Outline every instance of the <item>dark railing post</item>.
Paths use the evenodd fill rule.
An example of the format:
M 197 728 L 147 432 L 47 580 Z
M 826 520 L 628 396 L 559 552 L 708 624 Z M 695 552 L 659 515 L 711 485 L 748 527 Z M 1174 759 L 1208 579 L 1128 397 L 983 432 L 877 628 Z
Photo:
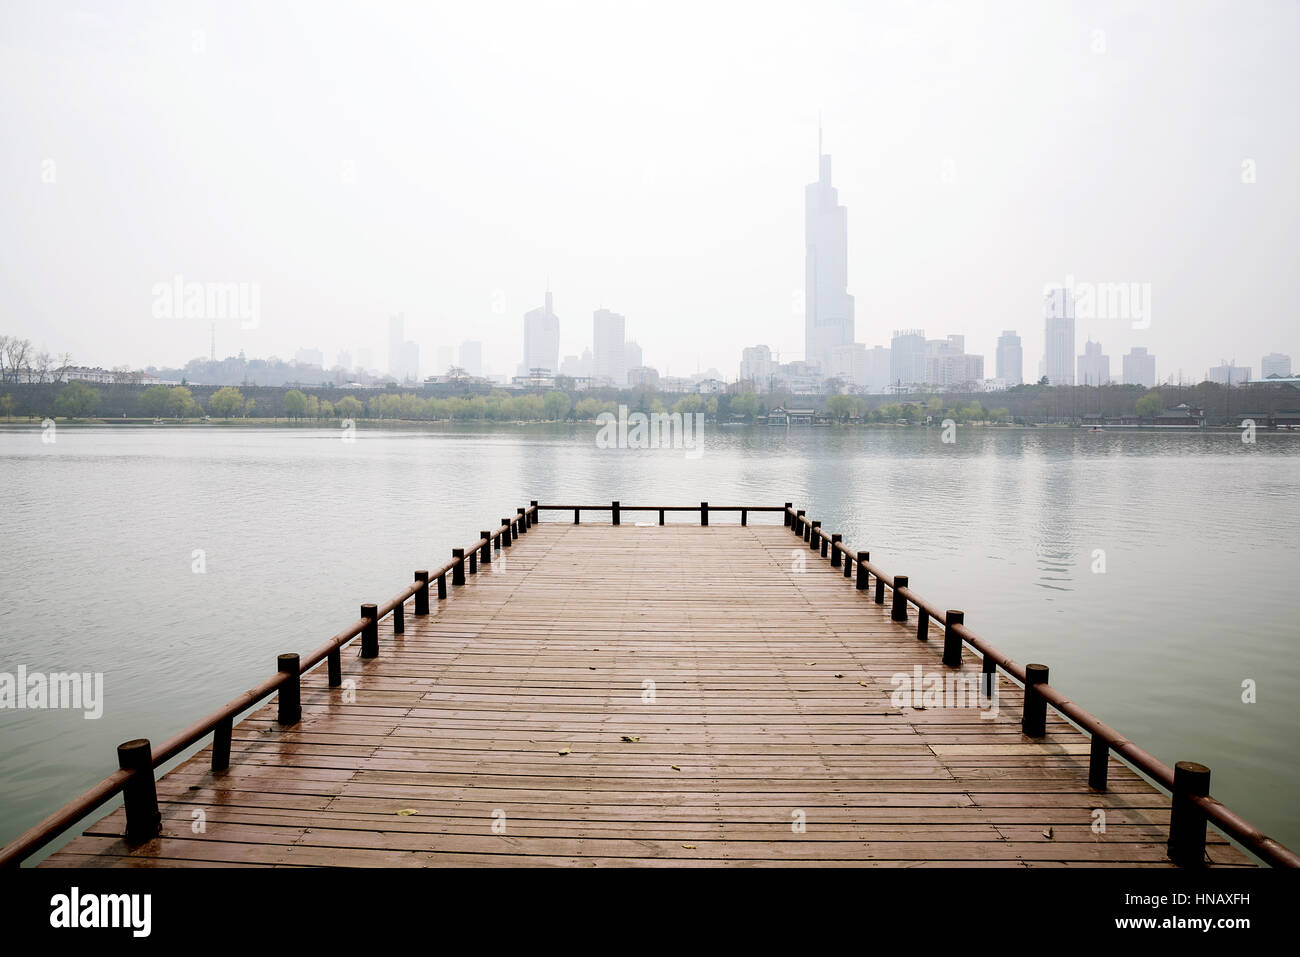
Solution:
M 1098 791 L 1105 791 L 1107 788 L 1109 747 L 1105 739 L 1094 732 L 1091 737 L 1090 748 L 1089 776 L 1088 781 L 1089 787 Z
M 869 574 L 865 566 L 869 559 L 869 551 L 859 551 L 857 554 L 857 572 L 855 586 L 857 590 L 867 590 L 869 586 Z
M 996 680 L 997 668 L 996 663 L 989 654 L 984 654 L 982 661 L 982 671 L 983 693 L 985 697 L 993 697 Z
M 807 510 L 799 509 L 796 513 L 793 523 L 793 530 L 795 535 L 805 537 L 804 527 L 805 523 L 804 518 Z
M 573 524 L 576 525 L 580 524 L 580 509 L 574 508 L 574 515 Z
M 153 769 L 152 748 L 149 740 L 141 738 L 118 745 L 117 754 L 120 769 L 135 772 L 123 786 L 126 821 L 126 840 L 131 843 L 142 843 L 158 836 L 161 832 L 161 816 L 159 810 Z
M 233 724 L 233 717 L 226 717 L 219 722 L 214 729 L 211 760 L 211 770 L 215 772 L 225 770 L 229 767 L 231 748 Z
M 277 722 L 282 725 L 290 725 L 298 723 L 301 717 L 300 659 L 298 653 L 280 654 L 277 659 L 277 671 L 287 676 L 278 693 L 278 709 Z
M 1035 686 L 1041 683 L 1047 683 L 1049 674 L 1048 666 L 1041 664 L 1026 664 L 1025 669 L 1025 677 L 1022 730 L 1025 735 L 1032 737 L 1040 737 L 1045 735 L 1046 717 L 1046 700 L 1037 690 Z
M 884 581 L 878 574 L 875 581 L 874 602 L 879 605 L 884 605 Z
M 521 533 L 526 533 L 528 529 L 527 513 L 525 508 L 519 507 L 517 510 L 518 519 L 517 520 L 518 526 Z
M 510 519 L 503 518 L 499 521 L 504 528 L 501 535 L 501 543 L 503 548 L 510 548 L 512 543 L 511 526 Z
M 821 534 L 821 521 L 814 521 L 809 524 L 807 540 L 811 551 L 817 551 L 819 546 L 819 538 Z
M 379 652 L 378 635 L 378 617 L 377 604 L 361 604 L 360 616 L 368 620 L 362 630 L 362 641 L 361 658 L 366 659 L 372 659 L 378 657 Z
M 846 549 L 842 552 L 843 568 L 843 576 L 845 579 L 852 577 L 852 558 Z
M 907 620 L 907 601 L 900 591 L 908 586 L 908 576 L 896 575 L 893 584 L 891 608 L 891 621 L 902 622 Z
M 620 525 L 620 503 L 616 500 L 612 502 L 612 523 L 615 527 Z
M 794 504 L 790 502 L 786 502 L 784 506 L 783 519 L 783 525 L 786 527 L 790 527 L 792 523 L 793 519 L 790 512 Z
M 1175 764 L 1172 796 L 1168 853 L 1173 862 L 1184 867 L 1201 867 L 1204 863 L 1207 818 L 1205 812 L 1192 798 L 1209 795 L 1210 768 L 1195 762 L 1180 761 Z
M 707 527 L 709 518 L 708 509 L 708 502 L 701 502 L 700 508 L 701 514 L 701 526 Z
M 441 600 L 447 598 L 448 593 L 446 576 L 445 571 L 438 576 L 437 583 L 437 597 Z
M 482 564 L 486 565 L 492 563 L 492 540 L 490 531 L 480 531 L 480 538 L 485 542 L 481 549 L 480 560 Z
M 918 641 L 928 641 L 929 615 L 925 609 L 918 607 L 918 619 L 917 632 L 916 636 Z
M 480 550 L 477 547 L 469 549 L 465 559 L 468 563 L 468 573 L 472 575 L 477 573 L 478 569 L 477 565 L 477 561 Z
M 533 511 L 532 519 L 531 520 L 533 525 L 540 523 L 540 511 L 538 500 L 530 500 L 530 507 Z
M 747 510 L 742 508 L 741 513 L 741 521 L 740 523 L 742 527 L 747 526 Z
M 392 616 L 393 632 L 394 635 L 400 635 L 404 634 L 404 602 L 399 601 L 394 607 Z
M 427 616 L 429 612 L 429 570 L 416 570 L 414 574 L 414 581 L 419 584 L 415 592 L 414 615 L 419 616 Z
M 341 651 L 339 647 L 335 647 L 327 654 L 328 680 L 329 687 L 338 687 L 342 685 L 341 668 Z
M 954 627 L 955 625 L 964 624 L 964 612 L 959 610 L 947 610 L 945 620 L 943 663 L 947 667 L 961 668 L 963 643 Z
M 452 581 L 452 586 L 463 586 L 465 583 L 465 560 L 464 562 L 465 550 L 462 548 L 452 548 L 452 554 L 454 562 L 452 569 L 453 576 Z
M 660 509 L 658 513 L 658 524 L 661 526 L 665 525 L 665 509 Z
M 823 532 L 819 532 L 819 543 L 820 557 L 827 558 L 830 553 L 830 543 L 832 539 Z

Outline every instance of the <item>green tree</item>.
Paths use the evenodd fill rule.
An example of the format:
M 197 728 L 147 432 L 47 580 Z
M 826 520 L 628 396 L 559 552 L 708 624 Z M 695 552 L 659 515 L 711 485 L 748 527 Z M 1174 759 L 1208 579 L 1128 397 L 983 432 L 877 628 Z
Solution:
M 283 400 L 283 407 L 286 416 L 293 419 L 301 418 L 307 410 L 307 398 L 301 391 L 294 389 L 285 394 Z
M 170 414 L 179 419 L 183 419 L 194 414 L 198 411 L 198 407 L 192 396 L 191 390 L 184 386 L 177 386 L 170 389 L 168 393 L 167 410 Z
M 339 400 L 335 406 L 335 411 L 341 418 L 350 419 L 355 419 L 361 416 L 364 410 L 362 402 L 352 395 L 346 395 Z
M 731 398 L 730 407 L 730 413 L 742 415 L 747 419 L 752 419 L 758 410 L 758 399 L 754 393 L 742 393 Z
M 846 421 L 855 412 L 855 403 L 852 396 L 841 394 L 830 396 L 826 403 L 826 412 L 838 421 Z
M 99 405 L 100 397 L 98 392 L 84 383 L 75 381 L 69 383 L 60 391 L 54 402 L 54 409 L 56 414 L 71 418 L 81 418 L 91 415 Z
M 1144 417 L 1153 417 L 1159 414 L 1164 408 L 1164 402 L 1160 392 L 1152 391 L 1138 399 L 1135 406 L 1137 415 Z
M 561 420 L 567 416 L 571 407 L 571 399 L 564 391 L 553 391 L 545 394 L 543 401 L 546 420 Z
M 165 415 L 168 409 L 170 390 L 164 385 L 152 385 L 145 389 L 139 399 L 140 406 L 145 413 L 156 418 Z
M 236 389 L 228 386 L 220 389 L 212 395 L 208 402 L 209 413 L 228 419 L 244 410 L 245 404 L 244 396 Z
M 8 421 L 11 417 L 15 406 L 15 401 L 12 395 L 7 394 L 0 397 L 0 414 L 3 414 Z

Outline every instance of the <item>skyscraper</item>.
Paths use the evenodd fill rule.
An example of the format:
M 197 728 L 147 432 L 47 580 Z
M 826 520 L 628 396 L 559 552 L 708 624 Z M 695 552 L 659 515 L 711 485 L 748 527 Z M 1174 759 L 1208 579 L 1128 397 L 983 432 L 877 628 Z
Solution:
M 625 317 L 603 308 L 595 311 L 593 318 L 593 366 L 591 376 L 595 379 L 608 379 L 615 386 L 626 385 L 625 330 Z
M 925 379 L 926 342 L 924 330 L 896 330 L 891 341 L 890 358 L 890 388 L 901 388 L 905 389 L 909 386 L 923 383 Z
M 805 187 L 805 228 L 806 250 L 805 287 L 805 361 L 819 363 L 823 376 L 830 375 L 833 346 L 853 344 L 855 335 L 854 300 L 847 292 L 847 208 L 839 204 L 837 191 L 831 184 L 831 156 L 821 153 L 821 137 L 819 128 L 819 180 Z
M 1122 375 L 1123 383 L 1127 385 L 1140 385 L 1149 388 L 1154 387 L 1156 381 L 1155 368 L 1155 357 L 1149 353 L 1145 347 L 1133 347 L 1122 359 Z
M 997 342 L 996 365 L 996 378 L 1003 381 L 1007 386 L 1023 384 L 1023 353 L 1021 339 L 1014 330 L 1007 330 L 1002 333 Z
M 1085 353 L 1077 357 L 1077 383 L 1083 385 L 1098 386 L 1107 384 L 1110 380 L 1109 356 L 1102 353 L 1102 345 L 1088 340 L 1085 345 Z
M 1276 375 L 1285 378 L 1291 376 L 1291 359 L 1289 355 L 1277 353 L 1270 353 L 1261 359 L 1261 378 L 1267 378 L 1271 375 Z
M 401 381 L 403 378 L 403 346 L 405 341 L 404 328 L 404 314 L 393 314 L 389 319 L 388 352 L 388 373 Z
M 483 376 L 482 347 L 482 342 L 475 340 L 466 340 L 461 343 L 459 354 L 459 366 L 467 375 L 477 378 Z
M 1050 385 L 1073 385 L 1075 366 L 1075 317 L 1074 296 L 1071 288 L 1057 287 L 1046 291 L 1044 296 L 1045 346 L 1043 369 Z
M 526 376 L 531 375 L 534 369 L 541 369 L 554 376 L 559 371 L 559 321 L 553 310 L 552 293 L 547 288 L 544 306 L 528 311 L 524 317 L 524 343 L 523 362 L 520 374 Z

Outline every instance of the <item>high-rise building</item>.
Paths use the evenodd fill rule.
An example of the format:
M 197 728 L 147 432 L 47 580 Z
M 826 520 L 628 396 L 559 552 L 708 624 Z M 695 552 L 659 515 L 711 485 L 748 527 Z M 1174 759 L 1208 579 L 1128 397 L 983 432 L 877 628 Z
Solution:
M 1109 356 L 1102 353 L 1102 345 L 1088 340 L 1085 344 L 1085 352 L 1077 357 L 1077 377 L 1076 382 L 1081 385 L 1099 386 L 1107 384 L 1110 380 Z
M 889 389 L 906 389 L 910 386 L 922 384 L 925 380 L 926 339 L 923 328 L 914 330 L 895 330 L 891 343 L 890 356 L 890 374 Z
M 1014 330 L 1007 330 L 1002 333 L 997 342 L 996 363 L 996 377 L 1008 386 L 1023 384 L 1023 353 L 1021 339 Z
M 865 389 L 867 381 L 866 345 L 859 343 L 847 343 L 832 346 L 829 376 L 837 378 L 846 386 L 859 391 Z
M 394 314 L 389 321 L 388 360 L 388 372 L 399 382 L 418 381 L 419 366 L 418 355 L 418 345 L 405 339 L 404 330 L 404 314 Z
M 925 384 L 944 390 L 964 390 L 982 388 L 983 376 L 983 355 L 969 355 L 964 352 L 964 335 L 951 335 L 941 340 L 929 340 L 925 342 L 924 379 Z
M 323 354 L 320 349 L 308 348 L 300 348 L 295 353 L 295 363 L 299 365 L 306 365 L 323 367 Z
M 625 343 L 625 368 L 629 371 L 633 369 L 637 369 L 643 367 L 643 353 L 641 348 L 637 342 L 633 340 L 627 340 Z
M 534 370 L 540 369 L 553 376 L 559 371 L 559 321 L 553 310 L 552 294 L 548 288 L 545 294 L 544 306 L 528 311 L 524 317 L 524 348 L 521 375 L 531 376 Z
M 1075 307 L 1073 291 L 1067 287 L 1058 287 L 1047 290 L 1044 297 L 1045 343 L 1043 369 L 1050 385 L 1073 385 L 1075 368 Z
M 824 377 L 830 373 L 833 346 L 853 343 L 855 338 L 854 299 L 847 292 L 847 208 L 839 204 L 837 191 L 831 184 L 831 156 L 821 153 L 821 138 L 819 129 L 819 180 L 805 187 L 805 227 L 806 249 L 805 280 L 805 361 L 819 363 Z
M 865 391 L 873 393 L 881 393 L 886 391 L 890 383 L 891 365 L 891 349 L 877 345 L 866 351 L 866 378 Z
M 1222 360 L 1220 365 L 1209 369 L 1207 376 L 1208 381 L 1226 385 L 1234 386 L 1246 383 L 1250 380 L 1250 367 L 1239 367 Z
M 1122 359 L 1122 382 L 1127 385 L 1139 385 L 1151 388 L 1156 384 L 1155 363 L 1155 357 L 1149 353 L 1145 347 L 1133 347 Z
M 342 350 L 337 354 L 336 367 L 346 371 L 352 371 L 352 354 L 346 350 Z
M 483 376 L 482 342 L 475 340 L 466 340 L 461 343 L 459 353 L 459 366 L 468 376 L 477 378 Z
M 777 364 L 773 361 L 770 348 L 765 345 L 743 348 L 738 380 L 751 385 L 759 391 L 769 391 L 772 386 L 773 377 L 777 370 Z
M 1291 376 L 1291 359 L 1289 355 L 1277 353 L 1270 353 L 1261 359 L 1261 378 L 1267 378 L 1272 375 L 1286 378 Z
M 450 346 L 438 346 L 438 367 L 432 371 L 434 375 L 446 375 L 452 366 L 456 364 L 456 357 L 455 350 Z
M 625 326 L 625 317 L 603 308 L 595 311 L 593 319 L 592 379 L 607 380 L 606 384 L 621 386 L 626 385 Z

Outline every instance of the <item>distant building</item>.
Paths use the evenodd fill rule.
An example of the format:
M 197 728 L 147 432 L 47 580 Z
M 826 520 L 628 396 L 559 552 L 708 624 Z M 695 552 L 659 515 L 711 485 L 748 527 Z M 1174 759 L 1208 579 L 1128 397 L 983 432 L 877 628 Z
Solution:
M 1292 373 L 1291 359 L 1289 355 L 1277 353 L 1270 353 L 1261 359 L 1261 378 L 1266 379 L 1272 375 L 1282 378 L 1289 378 Z
M 890 358 L 890 389 L 906 389 L 911 386 L 923 384 L 925 380 L 926 343 L 924 329 L 896 330 L 891 341 Z
M 593 317 L 592 380 L 606 380 L 615 387 L 626 384 L 625 323 L 624 316 L 603 308 L 595 311 Z
M 483 374 L 482 342 L 475 340 L 466 340 L 461 343 L 459 351 L 459 367 L 468 375 L 475 378 L 480 378 Z
M 1102 353 L 1102 345 L 1088 340 L 1085 344 L 1085 353 L 1077 357 L 1077 383 L 1083 385 L 1100 386 L 1109 383 L 1110 377 L 1109 356 Z
M 766 420 L 768 425 L 812 425 L 816 414 L 815 410 L 811 408 L 787 409 L 779 407 L 769 412 Z
M 840 379 L 844 385 L 855 391 L 865 391 L 868 379 L 866 348 L 862 343 L 848 343 L 831 346 L 829 377 Z
M 349 351 L 341 350 L 338 354 L 336 360 L 336 367 L 348 372 L 352 371 L 353 367 L 352 362 L 352 355 Z
M 1238 367 L 1222 361 L 1219 366 L 1212 367 L 1208 370 L 1207 377 L 1208 381 L 1225 385 L 1239 385 L 1250 381 L 1250 367 Z
M 651 367 L 639 366 L 628 371 L 628 383 L 630 387 L 654 389 L 658 388 L 660 377 L 658 370 Z
M 847 209 L 839 203 L 837 191 L 831 184 L 831 157 L 821 152 L 821 135 L 818 131 L 819 180 L 805 188 L 805 230 L 806 252 L 805 279 L 805 361 L 818 365 L 824 375 L 830 375 L 833 346 L 853 343 L 855 338 L 854 299 L 847 292 Z
M 770 391 L 773 377 L 776 373 L 777 365 L 773 360 L 770 348 L 766 344 L 743 348 L 739 374 L 739 382 L 752 384 L 758 391 Z
M 553 377 L 559 370 L 559 320 L 553 310 L 552 294 L 548 288 L 545 294 L 544 305 L 529 311 L 524 315 L 524 345 L 521 375 L 528 377 L 534 376 L 534 370 L 545 370 Z
M 1122 358 L 1122 379 L 1124 384 L 1144 386 L 1148 388 L 1154 387 L 1156 382 L 1155 363 L 1155 357 L 1149 353 L 1145 347 L 1134 347 Z
M 867 350 L 865 355 L 866 373 L 866 380 L 864 391 L 872 393 L 882 393 L 886 391 L 890 383 L 891 349 L 878 345 Z
M 1014 330 L 1007 330 L 1002 332 L 997 342 L 996 361 L 996 378 L 1006 384 L 1006 387 L 1023 384 L 1023 353 L 1021 339 Z
M 320 349 L 300 348 L 295 353 L 295 363 L 302 365 L 308 365 L 322 367 L 324 363 L 323 354 Z
M 454 352 L 453 347 L 449 345 L 438 346 L 436 371 L 438 375 L 445 375 L 455 363 Z
M 624 356 L 625 368 L 629 371 L 644 366 L 642 349 L 636 341 L 632 340 L 626 340 L 624 348 Z
M 419 352 L 418 345 L 405 339 L 404 328 L 404 314 L 394 314 L 389 318 L 388 373 L 399 382 L 419 381 Z
M 565 357 L 561 363 L 560 374 L 575 378 L 588 378 L 592 372 L 592 355 L 590 349 L 585 349 L 581 357 L 571 355 Z
M 1047 290 L 1044 299 L 1045 338 L 1044 358 L 1042 367 L 1050 385 L 1073 385 L 1075 368 L 1075 306 L 1073 291 L 1065 286 Z

